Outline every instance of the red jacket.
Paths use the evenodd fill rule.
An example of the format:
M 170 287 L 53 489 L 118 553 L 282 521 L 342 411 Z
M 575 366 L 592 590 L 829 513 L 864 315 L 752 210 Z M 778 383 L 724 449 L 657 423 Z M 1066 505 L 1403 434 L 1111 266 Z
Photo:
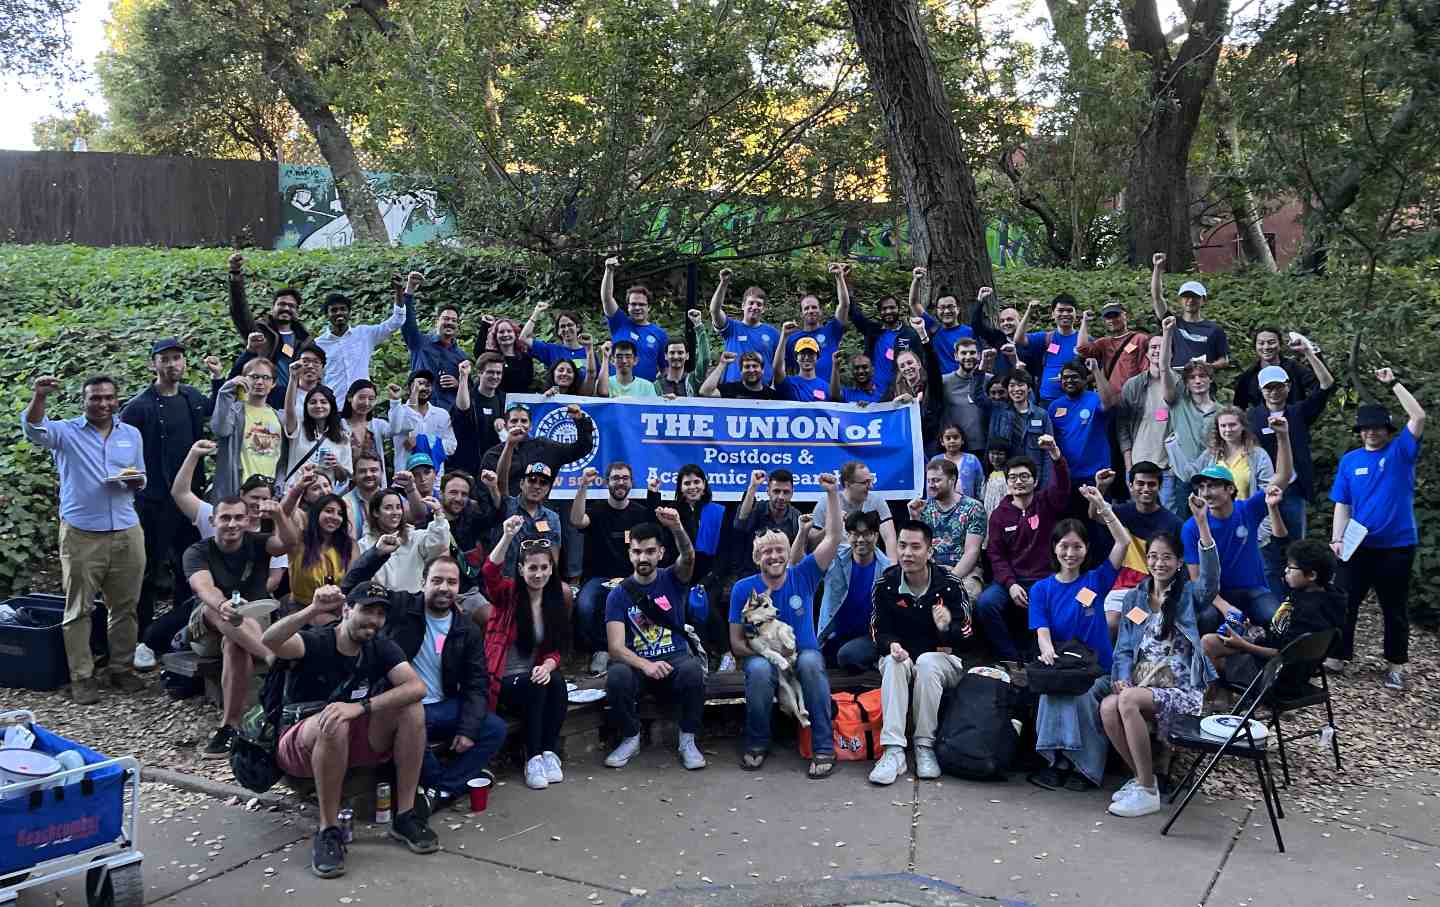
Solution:
M 489 680 L 489 706 L 493 712 L 498 704 L 501 676 L 504 670 L 507 651 L 514 642 L 518 632 L 515 618 L 517 606 L 529 607 L 528 597 L 514 580 L 504 575 L 503 567 L 492 562 L 487 555 L 482 566 L 485 594 L 493 609 L 486 626 L 484 645 L 487 671 Z M 548 658 L 553 658 L 557 669 L 562 661 L 559 651 L 552 641 L 557 635 L 552 629 L 534 654 L 533 664 L 537 666 Z M 565 590 L 568 614 L 568 589 Z
M 1055 526 L 1066 510 L 1071 488 L 1067 462 L 1063 456 L 1054 460 L 1049 481 L 1033 495 L 1029 508 L 1022 512 L 1008 494 L 989 516 L 987 550 L 996 583 L 1006 589 L 1018 580 L 1036 580 L 1052 575 L 1050 540 Z

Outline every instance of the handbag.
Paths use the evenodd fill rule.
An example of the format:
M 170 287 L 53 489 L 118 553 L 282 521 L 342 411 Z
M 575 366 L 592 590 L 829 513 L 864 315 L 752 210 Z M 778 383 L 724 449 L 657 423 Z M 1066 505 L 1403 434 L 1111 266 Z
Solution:
M 1089 646 L 1078 640 L 1069 640 L 1055 646 L 1055 663 L 1048 665 L 1038 658 L 1026 664 L 1027 683 L 1029 691 L 1036 694 L 1065 695 L 1080 695 L 1088 692 L 1096 679 L 1103 673 L 1095 653 Z

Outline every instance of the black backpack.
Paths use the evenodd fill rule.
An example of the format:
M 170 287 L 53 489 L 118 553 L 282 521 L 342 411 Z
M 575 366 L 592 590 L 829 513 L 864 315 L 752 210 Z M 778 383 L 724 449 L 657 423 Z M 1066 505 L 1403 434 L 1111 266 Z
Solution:
M 1009 681 L 1000 678 L 994 669 L 978 668 L 966 672 L 956 686 L 945 694 L 934 746 L 936 756 L 942 770 L 948 774 L 975 780 L 1002 778 L 1013 762 L 1021 740 L 1011 721 L 1016 694 Z

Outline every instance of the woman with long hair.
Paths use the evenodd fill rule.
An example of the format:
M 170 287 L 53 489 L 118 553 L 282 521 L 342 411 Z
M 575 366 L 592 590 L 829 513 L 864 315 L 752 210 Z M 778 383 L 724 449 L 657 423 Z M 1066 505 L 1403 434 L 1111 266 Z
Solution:
M 483 350 L 477 345 L 475 352 L 476 359 L 484 352 L 494 352 L 502 356 L 504 363 L 500 391 L 504 393 L 528 393 L 533 391 L 534 372 L 533 367 L 534 359 L 530 351 L 530 344 L 520 338 L 520 326 L 509 318 L 496 318 L 485 335 Z
M 317 385 L 306 393 L 302 405 L 296 407 L 298 380 L 287 384 L 284 426 L 288 441 L 287 476 L 293 476 L 302 465 L 310 465 L 329 478 L 332 487 L 349 480 L 353 462 L 350 441 L 341 426 L 339 411 L 333 393 L 323 385 Z
M 376 456 L 381 466 L 380 482 L 382 486 L 389 482 L 385 471 L 386 454 L 384 448 L 384 439 L 390 435 L 389 421 L 373 416 L 379 390 L 369 379 L 358 379 L 352 383 L 346 393 L 345 402 L 340 414 L 342 426 L 349 439 L 352 456 L 352 467 L 362 453 L 370 453 Z
M 590 337 L 583 333 L 583 323 L 578 313 L 567 309 L 556 310 L 553 314 L 554 331 L 550 342 L 533 339 L 537 324 L 542 315 L 550 309 L 550 302 L 539 301 L 520 331 L 519 342 L 528 345 L 530 353 L 550 370 L 561 361 L 568 361 L 578 370 L 584 369 L 583 375 L 593 375 L 593 362 L 586 364 L 590 356 Z
M 1201 715 L 1206 687 L 1217 677 L 1214 667 L 1204 651 L 1195 616 L 1211 607 L 1219 584 L 1220 566 L 1216 543 L 1211 534 L 1204 500 L 1193 494 L 1187 500 L 1199 533 L 1199 572 L 1196 580 L 1190 580 L 1180 539 L 1169 532 L 1151 538 L 1145 551 L 1149 576 L 1128 593 L 1122 605 L 1122 620 L 1114 653 L 1110 691 L 1100 704 L 1100 716 L 1106 735 L 1134 775 L 1113 797 L 1108 811 L 1115 816 L 1136 817 L 1160 811 L 1161 805 L 1150 742 L 1153 723 L 1162 741 L 1176 718 Z
M 522 541 L 515 576 L 506 575 L 504 567 L 509 547 L 524 527 L 524 518 L 517 514 L 503 522 L 500 537 L 481 568 L 488 604 L 479 613 L 484 620 L 490 708 L 495 712 L 517 715 L 523 723 L 526 751 L 525 782 L 531 789 L 545 789 L 549 784 L 563 782 L 562 764 L 557 754 L 559 736 L 568 708 L 567 684 L 560 670 L 562 655 L 569 648 L 570 592 L 555 567 L 556 550 L 545 537 Z
M 1234 477 L 1238 500 L 1248 497 L 1257 490 L 1266 487 L 1274 477 L 1273 461 L 1251 431 L 1244 413 L 1235 406 L 1224 406 L 1216 410 L 1214 419 L 1206 433 L 1206 445 L 1197 457 L 1189 458 L 1175 436 L 1168 438 L 1166 444 L 1172 468 L 1180 480 L 1187 483 L 1208 466 L 1219 464 L 1227 467 Z
M 571 360 L 563 359 L 554 363 L 547 372 L 544 394 L 549 397 L 559 394 L 582 396 L 593 396 L 595 388 L 595 364 L 593 350 L 587 346 L 586 351 L 586 359 L 587 365 L 584 371 L 579 370 Z
M 423 530 L 417 530 L 406 521 L 407 493 L 398 488 L 390 487 L 376 493 L 367 505 L 367 531 L 358 543 L 362 553 L 375 546 L 382 536 L 394 536 L 397 546 L 374 577 L 374 581 L 391 590 L 422 592 L 425 569 L 432 560 L 449 552 L 452 538 L 445 512 L 434 497 L 425 498 L 424 503 L 431 511 L 430 524 Z
M 1061 519 L 1052 532 L 1051 549 L 1054 574 L 1036 583 L 1029 592 L 1029 627 L 1036 632 L 1040 662 L 1052 666 L 1057 660 L 1057 645 L 1076 640 L 1095 652 L 1101 668 L 1109 672 L 1113 650 L 1104 611 L 1104 599 L 1113 586 L 1132 537 L 1095 486 L 1082 486 L 1079 490 L 1108 530 L 1113 541 L 1108 557 L 1086 573 L 1084 569 L 1090 547 L 1086 523 L 1073 518 Z M 1036 750 L 1050 766 L 1032 774 L 1029 780 L 1040 787 L 1082 790 L 1097 786 L 1103 778 L 1106 753 L 1103 739 L 1093 721 L 1098 715 L 1098 698 L 1109 688 L 1102 677 L 1090 691 L 1079 695 L 1041 695 L 1037 717 Z M 1078 733 L 1083 724 L 1082 712 L 1089 718 L 1092 734 Z
M 289 559 L 290 594 L 301 606 L 309 606 L 316 589 L 339 582 L 360 550 L 351 535 L 348 509 L 340 496 L 327 492 L 303 507 L 301 501 L 311 489 L 322 485 L 324 478 L 319 472 L 304 471 L 298 481 L 291 484 L 281 505 L 281 516 L 276 522 L 277 533 L 286 546 Z

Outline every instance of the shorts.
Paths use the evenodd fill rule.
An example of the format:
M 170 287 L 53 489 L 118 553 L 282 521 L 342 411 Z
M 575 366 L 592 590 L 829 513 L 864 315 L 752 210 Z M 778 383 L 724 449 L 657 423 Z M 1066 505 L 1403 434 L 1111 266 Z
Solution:
M 300 730 L 308 723 L 320 719 L 318 714 L 309 717 L 287 729 L 280 739 L 276 749 L 277 764 L 286 775 L 304 778 L 314 777 L 311 765 L 313 747 L 307 748 L 301 744 Z M 390 761 L 392 753 L 378 753 L 371 749 L 368 736 L 370 717 L 362 715 L 349 723 L 349 754 L 348 767 L 379 765 Z
M 203 603 L 197 601 L 191 613 L 185 632 L 192 650 L 201 658 L 218 658 L 222 656 L 222 647 L 223 635 L 216 629 L 204 621 L 205 607 Z M 272 616 L 268 614 L 255 619 L 263 632 L 270 625 Z M 268 603 L 274 600 L 261 600 Z M 255 604 L 262 604 L 258 600 Z

